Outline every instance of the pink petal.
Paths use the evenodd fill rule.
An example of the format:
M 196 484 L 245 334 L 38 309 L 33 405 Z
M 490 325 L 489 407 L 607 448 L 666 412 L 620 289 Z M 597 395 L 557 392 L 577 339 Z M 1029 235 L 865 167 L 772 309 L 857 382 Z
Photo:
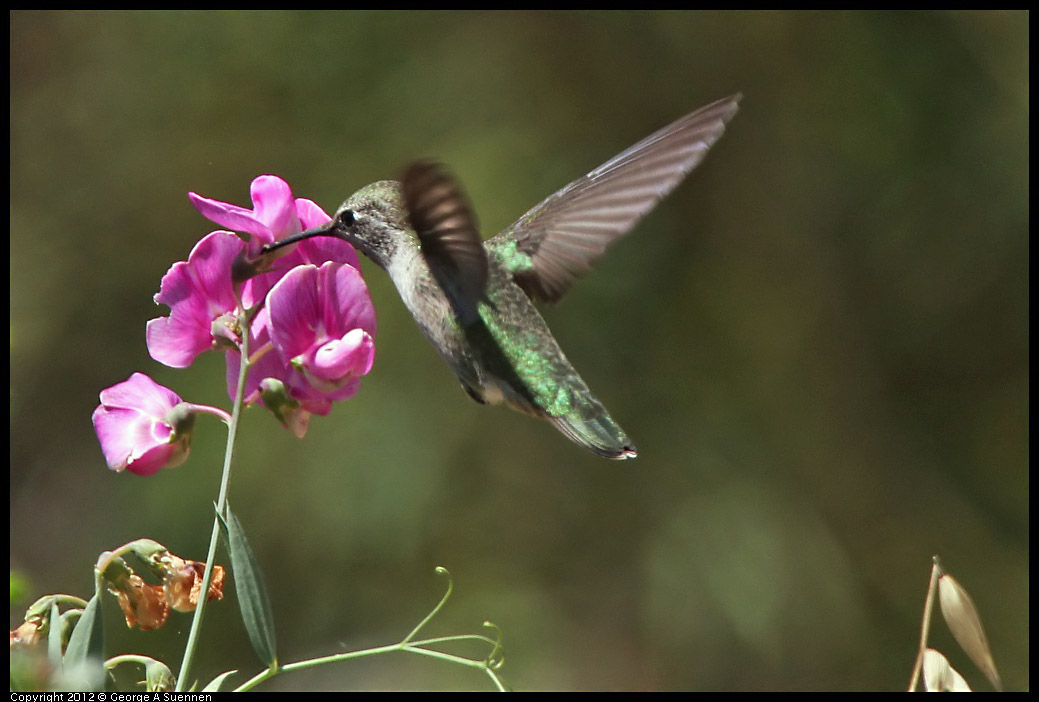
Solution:
M 155 360 L 173 367 L 185 367 L 191 364 L 196 356 L 212 347 L 212 323 L 216 318 L 233 310 L 236 304 L 230 275 L 232 263 L 244 246 L 243 242 L 230 232 L 218 231 L 208 235 L 198 242 L 192 250 L 187 262 L 176 262 L 162 279 L 159 292 L 154 297 L 157 304 L 167 304 L 170 308 L 170 317 L 150 320 L 145 331 L 149 352 Z
M 376 329 L 375 311 L 366 285 L 357 268 L 345 265 L 338 265 L 330 262 L 323 265 L 321 269 L 322 277 L 327 298 L 326 309 L 332 314 L 328 318 L 329 334 L 339 336 L 355 328 L 361 328 L 374 336 Z
M 314 264 L 319 266 L 327 262 L 345 263 L 356 269 L 360 269 L 359 259 L 355 250 L 348 242 L 332 237 L 323 236 L 311 238 L 299 243 L 296 248 L 300 255 L 302 262 Z
M 188 196 L 193 205 L 197 208 L 204 217 L 230 230 L 255 235 L 263 244 L 271 243 L 275 240 L 267 225 L 262 221 L 250 210 L 232 204 L 205 198 L 189 191 Z
M 324 380 L 337 381 L 364 374 L 364 367 L 370 369 L 374 344 L 369 334 L 361 329 L 353 329 L 340 339 L 330 341 L 315 349 L 307 369 L 316 376 Z
M 126 430 L 136 418 L 137 413 L 128 409 L 109 409 L 103 405 L 96 408 L 92 416 L 92 422 L 107 464 L 113 470 L 122 471 L 128 464 L 136 446 L 134 432 Z
M 141 411 L 152 417 L 161 418 L 165 416 L 171 408 L 182 402 L 181 398 L 171 390 L 158 384 L 148 376 L 139 372 L 134 372 L 129 379 L 101 391 L 99 395 L 102 405 L 111 408 L 128 408 Z
M 215 231 L 205 236 L 193 248 L 186 263 L 182 261 L 173 264 L 160 283 L 160 291 L 154 297 L 156 304 L 166 304 L 172 308 L 186 300 L 196 300 L 195 304 L 203 305 L 221 314 L 234 308 L 235 303 L 230 273 L 233 262 L 244 247 L 244 242 L 231 232 Z
M 198 355 L 213 348 L 212 336 L 198 320 L 187 318 L 183 315 L 152 319 L 146 325 L 146 345 L 151 357 L 158 362 L 173 368 L 184 368 L 190 366 Z
M 179 261 L 173 264 L 161 280 L 159 292 L 152 298 L 156 304 L 164 304 L 172 308 L 185 300 L 189 300 L 195 292 L 194 282 L 191 275 L 189 263 L 184 261 Z
M 270 328 L 271 338 L 283 361 L 287 362 L 305 352 L 315 343 L 327 338 L 322 317 L 322 309 L 318 285 L 319 269 L 312 265 L 301 265 L 291 270 L 273 287 L 268 297 L 268 308 L 270 312 Z M 323 338 L 317 339 L 317 334 Z
M 333 401 L 338 401 L 338 399 L 333 399 L 305 384 L 293 388 L 293 396 L 297 398 L 301 404 L 301 408 L 313 414 L 321 416 L 326 416 L 330 413 Z
M 358 391 L 360 387 L 360 378 L 354 378 L 337 389 L 322 393 L 322 397 L 327 401 L 331 403 L 344 401 L 355 395 Z M 318 414 L 318 412 L 313 413 Z
M 140 456 L 133 460 L 126 466 L 126 470 L 137 475 L 146 476 L 152 475 L 164 468 L 173 468 L 183 463 L 188 457 L 188 449 L 180 445 L 167 443 L 155 446 L 146 451 Z
M 303 230 L 321 226 L 329 222 L 331 218 L 323 209 L 311 200 L 303 198 L 296 198 L 295 205 L 296 212 Z
M 254 207 L 254 217 L 264 224 L 275 241 L 301 231 L 295 205 L 289 185 L 278 176 L 264 175 L 254 179 L 251 185 L 251 196 Z
M 125 469 L 157 446 L 165 445 L 170 432 L 168 427 L 158 422 L 153 418 L 137 410 L 100 406 L 95 411 L 92 418 L 106 462 L 111 469 L 118 471 Z

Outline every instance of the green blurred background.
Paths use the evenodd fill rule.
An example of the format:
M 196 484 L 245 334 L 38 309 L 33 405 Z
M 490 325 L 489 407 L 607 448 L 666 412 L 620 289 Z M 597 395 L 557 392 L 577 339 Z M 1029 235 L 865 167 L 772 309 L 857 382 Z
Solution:
M 545 316 L 576 367 L 641 449 L 636 462 L 610 463 L 573 445 L 547 424 L 471 401 L 415 327 L 384 273 L 363 261 L 379 317 L 376 366 L 358 394 L 296 440 L 261 409 L 247 412 L 229 497 L 269 578 L 282 662 L 397 641 L 418 622 L 443 592 L 435 565 L 454 573 L 456 593 L 430 634 L 478 632 L 487 618 L 505 630 L 505 679 L 517 689 L 905 689 L 913 660 L 933 553 L 975 598 L 1007 688 L 1028 688 L 1028 41 L 1026 13 L 14 13 L 11 17 L 11 566 L 32 582 L 28 598 L 11 606 L 12 627 L 30 600 L 48 592 L 90 593 L 96 555 L 137 537 L 154 537 L 184 557 L 205 558 L 225 436 L 217 420 L 201 418 L 189 463 L 149 479 L 107 471 L 89 420 L 100 390 L 142 370 L 191 401 L 227 406 L 223 358 L 210 353 L 182 372 L 150 360 L 143 333 L 162 274 L 212 228 L 185 198 L 188 191 L 247 206 L 251 178 L 273 172 L 331 212 L 349 193 L 419 157 L 441 158 L 465 182 L 488 237 L 547 195 L 659 127 L 712 100 L 742 91 L 742 109 L 703 165 Z M 282 676 L 267 689 L 490 689 L 479 672 L 401 654 Z M 197 673 L 203 681 L 226 669 L 258 671 L 230 595 L 209 611 Z M 127 632 L 109 600 L 109 654 L 136 651 L 164 658 L 177 670 L 190 617 L 179 614 L 159 633 Z M 988 686 L 936 620 L 932 641 L 977 688 Z

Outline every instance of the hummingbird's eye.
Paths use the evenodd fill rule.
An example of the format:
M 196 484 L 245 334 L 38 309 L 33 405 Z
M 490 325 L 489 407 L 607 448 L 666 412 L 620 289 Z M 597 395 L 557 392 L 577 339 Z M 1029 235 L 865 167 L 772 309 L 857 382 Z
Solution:
M 353 225 L 355 221 L 354 212 L 348 209 L 343 211 L 339 215 L 339 219 L 340 223 L 344 226 L 349 227 Z

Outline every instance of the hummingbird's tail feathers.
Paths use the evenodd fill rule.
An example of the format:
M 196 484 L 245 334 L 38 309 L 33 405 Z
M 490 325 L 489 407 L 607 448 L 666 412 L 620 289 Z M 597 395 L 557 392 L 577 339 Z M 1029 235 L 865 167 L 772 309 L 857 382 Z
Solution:
M 604 412 L 594 417 L 563 416 L 548 418 L 562 433 L 576 443 L 600 455 L 611 459 L 622 460 L 636 457 L 637 449 L 615 422 Z

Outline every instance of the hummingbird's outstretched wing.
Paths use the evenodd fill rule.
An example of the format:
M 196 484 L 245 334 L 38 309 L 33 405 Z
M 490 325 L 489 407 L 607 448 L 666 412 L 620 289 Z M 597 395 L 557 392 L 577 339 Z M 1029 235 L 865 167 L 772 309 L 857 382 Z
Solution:
M 553 302 L 558 300 L 578 277 L 589 270 L 608 245 L 629 231 L 698 164 L 724 131 L 726 123 L 735 115 L 741 95 L 737 94 L 710 104 L 666 126 L 550 196 L 529 211 L 510 227 L 488 241 L 486 245 L 529 295 Z
M 402 193 L 409 220 L 419 239 L 422 252 L 442 287 L 451 286 L 449 293 L 460 295 L 466 304 L 474 304 L 483 294 L 488 280 L 488 260 L 472 211 L 461 189 L 443 167 L 431 162 L 420 161 L 409 165 L 402 177 Z

